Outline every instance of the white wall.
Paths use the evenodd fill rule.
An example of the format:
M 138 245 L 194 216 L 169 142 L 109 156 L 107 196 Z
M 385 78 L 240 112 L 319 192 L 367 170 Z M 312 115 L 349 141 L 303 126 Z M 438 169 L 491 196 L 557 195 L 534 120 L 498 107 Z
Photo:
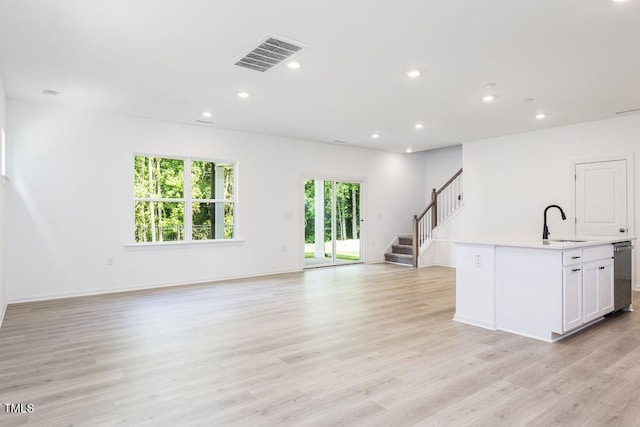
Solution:
M 298 270 L 302 268 L 302 174 L 364 178 L 364 261 L 369 262 L 383 261 L 383 249 L 398 232 L 410 233 L 412 214 L 421 209 L 424 193 L 424 158 L 419 155 L 404 155 L 202 127 L 110 114 L 68 109 L 11 100 L 8 104 L 8 121 L 11 131 L 9 165 L 12 182 L 8 195 L 7 229 L 8 301 L 15 301 L 170 284 L 186 283 Z M 239 163 L 239 222 L 241 243 L 193 245 L 149 248 L 126 248 L 133 239 L 133 156 L 136 152 L 213 158 L 236 159 Z M 114 257 L 114 266 L 106 266 L 106 257 Z
M 422 152 L 424 169 L 425 185 L 425 201 L 420 211 L 431 202 L 431 194 L 433 189 L 439 190 L 462 166 L 462 144 L 453 146 L 430 150 Z M 426 251 L 420 255 L 418 262 L 419 267 L 434 266 L 442 266 L 455 267 L 455 243 L 445 241 L 456 229 L 457 221 L 448 220 L 436 227 L 434 237 L 439 240 L 432 241 Z
M 425 158 L 425 178 L 427 203 L 431 201 L 431 195 L 432 189 L 438 189 L 452 177 L 462 166 L 462 144 L 454 146 L 431 150 L 424 152 Z
M 427 196 L 427 202 L 431 202 L 431 195 L 432 189 L 438 189 L 452 177 L 463 165 L 462 145 L 454 146 L 431 150 L 425 152 L 425 177 Z M 457 234 L 457 228 L 459 223 L 456 219 L 460 212 L 455 212 L 452 216 L 439 225 L 436 229 L 434 235 L 437 240 L 432 243 L 424 257 L 420 261 L 420 265 L 435 265 L 455 267 L 455 247 L 454 243 L 446 241 Z
M 544 207 L 553 203 L 560 205 L 567 214 L 568 220 L 562 222 L 557 212 L 550 212 L 549 227 L 552 235 L 573 234 L 574 228 L 572 220 L 575 216 L 575 208 L 572 204 L 573 168 L 574 161 L 633 154 L 635 174 L 634 183 L 635 213 L 630 226 L 638 233 L 637 217 L 640 212 L 640 115 L 630 116 L 465 143 L 463 147 L 463 154 L 465 207 L 461 213 L 455 237 L 467 239 L 505 239 L 526 237 L 541 239 Z M 640 273 L 640 243 L 635 251 L 635 271 Z M 638 285 L 636 273 L 636 290 Z
M 6 294 L 5 267 L 5 249 L 6 245 L 5 238 L 5 194 L 6 192 L 4 179 L 0 178 L 2 181 L 0 184 L 0 327 L 2 323 L 6 307 Z M 7 137 L 6 118 L 6 98 L 1 77 L 0 75 L 0 128 L 4 130 Z

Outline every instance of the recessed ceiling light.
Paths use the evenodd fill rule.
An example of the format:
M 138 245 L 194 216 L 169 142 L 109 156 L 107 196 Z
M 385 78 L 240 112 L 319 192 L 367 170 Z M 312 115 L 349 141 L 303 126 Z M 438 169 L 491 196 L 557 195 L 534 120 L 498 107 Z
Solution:
M 376 133 L 372 133 L 371 137 L 375 139 L 378 139 L 380 137 L 379 133 L 375 132 Z
M 415 78 L 419 76 L 420 76 L 421 72 L 418 70 L 411 70 L 406 73 L 408 77 Z
M 490 102 L 494 100 L 496 98 L 492 95 L 487 95 L 482 98 L 482 100 L 485 102 Z
M 526 98 L 522 101 L 525 103 L 528 103 L 536 101 L 535 100 L 535 98 Z
M 240 98 L 247 98 L 249 97 L 249 93 L 242 91 L 244 92 L 239 92 L 238 95 Z
M 43 95 L 56 96 L 60 93 L 59 92 L 52 90 L 43 90 L 42 93 Z
M 207 118 L 211 118 L 212 117 L 212 113 L 207 111 L 206 111 L 202 113 L 202 116 Z
M 287 66 L 291 69 L 297 69 L 301 67 L 301 64 L 298 62 L 293 61 L 288 63 L 287 62 Z
M 535 118 L 539 120 L 545 119 L 548 116 L 544 113 L 538 113 L 540 114 L 536 114 Z
M 417 123 L 413 126 L 417 129 L 421 129 L 425 126 L 421 123 Z
M 411 153 L 414 151 L 410 148 L 407 148 L 406 151 L 406 153 Z
M 483 87 L 486 89 L 490 89 L 496 86 L 496 83 L 488 83 Z

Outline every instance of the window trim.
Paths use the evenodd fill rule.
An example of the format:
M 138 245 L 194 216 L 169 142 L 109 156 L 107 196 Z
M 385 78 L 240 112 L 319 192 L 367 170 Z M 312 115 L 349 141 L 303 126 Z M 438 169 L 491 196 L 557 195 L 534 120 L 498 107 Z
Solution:
M 210 245 L 214 246 L 219 245 L 224 245 L 235 246 L 243 244 L 245 240 L 243 239 L 207 239 L 209 240 L 173 241 L 151 242 L 136 242 L 125 244 L 124 247 L 131 250 L 146 248 L 168 248 L 178 246 L 199 246 L 203 245 L 205 246 Z
M 182 156 L 154 154 L 139 152 L 134 152 L 132 157 L 133 171 L 133 177 L 132 195 L 133 205 L 131 211 L 135 213 L 135 203 L 140 201 L 145 202 L 183 203 L 184 207 L 183 218 L 183 225 L 184 239 L 176 241 L 148 242 L 135 242 L 135 214 L 133 218 L 133 243 L 124 246 L 129 247 L 141 247 L 171 245 L 234 242 L 244 242 L 239 236 L 238 205 L 239 207 L 238 178 L 239 162 L 234 160 L 194 156 Z M 177 160 L 183 161 L 183 198 L 165 198 L 135 197 L 135 157 L 148 157 Z M 192 189 L 192 183 L 191 174 L 193 161 L 199 161 L 229 165 L 233 165 L 233 199 L 191 199 Z M 193 240 L 193 211 L 193 203 L 229 203 L 233 205 L 233 239 L 211 239 Z

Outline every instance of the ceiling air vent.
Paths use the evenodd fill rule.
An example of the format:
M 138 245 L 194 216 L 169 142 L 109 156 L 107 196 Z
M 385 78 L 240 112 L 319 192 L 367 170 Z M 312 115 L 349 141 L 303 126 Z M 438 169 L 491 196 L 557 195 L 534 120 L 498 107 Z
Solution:
M 235 63 L 235 65 L 261 72 L 266 71 L 295 54 L 297 52 L 302 49 L 302 45 L 297 45 L 289 41 L 282 40 L 273 36 L 267 36 L 259 45 Z

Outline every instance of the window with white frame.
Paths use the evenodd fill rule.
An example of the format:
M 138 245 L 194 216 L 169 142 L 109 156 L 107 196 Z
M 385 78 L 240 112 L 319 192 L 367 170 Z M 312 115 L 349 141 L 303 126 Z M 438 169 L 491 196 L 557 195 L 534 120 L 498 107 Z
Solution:
M 154 242 L 235 239 L 235 162 L 185 158 L 170 158 L 140 155 L 134 157 L 134 204 L 135 242 Z

